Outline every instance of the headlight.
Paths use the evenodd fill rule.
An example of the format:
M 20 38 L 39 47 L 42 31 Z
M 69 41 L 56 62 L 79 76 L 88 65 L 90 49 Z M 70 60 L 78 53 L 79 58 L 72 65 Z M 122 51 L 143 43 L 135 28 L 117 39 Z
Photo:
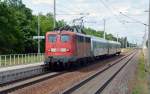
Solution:
M 52 48 L 51 47 L 50 52 L 56 52 L 56 48 Z
M 70 50 L 66 48 L 61 48 L 61 52 L 68 52 Z

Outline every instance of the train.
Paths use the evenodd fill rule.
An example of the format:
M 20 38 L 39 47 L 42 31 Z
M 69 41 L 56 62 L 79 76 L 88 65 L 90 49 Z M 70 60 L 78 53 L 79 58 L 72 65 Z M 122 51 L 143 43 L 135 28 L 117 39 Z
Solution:
M 46 33 L 45 42 L 45 65 L 53 66 L 54 65 L 60 65 L 64 66 L 75 63 L 77 64 L 81 62 L 85 62 L 96 59 L 97 58 L 102 56 L 115 55 L 119 55 L 121 52 L 121 44 L 118 42 L 106 40 L 98 37 L 93 36 L 80 33 L 76 32 L 72 32 L 67 30 L 59 31 L 60 30 L 53 32 L 48 32 Z

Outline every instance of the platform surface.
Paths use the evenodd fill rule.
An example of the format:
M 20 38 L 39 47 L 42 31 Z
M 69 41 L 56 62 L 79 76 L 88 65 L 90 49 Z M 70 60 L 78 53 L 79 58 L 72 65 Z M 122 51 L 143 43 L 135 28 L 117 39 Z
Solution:
M 45 63 L 41 62 L 37 62 L 39 63 L 28 64 L 24 65 L 19 65 L 6 67 L 0 67 L 0 72 L 9 71 L 19 69 L 31 67 L 43 65 Z

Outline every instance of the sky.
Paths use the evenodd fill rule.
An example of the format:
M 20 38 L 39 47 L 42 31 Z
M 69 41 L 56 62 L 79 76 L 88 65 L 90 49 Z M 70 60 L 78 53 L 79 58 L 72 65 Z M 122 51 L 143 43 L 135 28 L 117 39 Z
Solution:
M 103 22 L 104 23 L 103 19 L 107 20 L 106 21 L 106 32 L 109 33 L 113 34 L 115 37 L 118 34 L 119 37 L 128 37 L 128 40 L 133 43 L 136 43 L 141 44 L 143 40 L 143 37 L 145 33 L 145 27 L 142 23 L 148 24 L 148 12 L 144 12 L 147 11 L 148 11 L 148 1 L 150 0 L 56 0 L 56 11 L 57 17 L 56 15 L 57 20 L 64 20 L 69 24 L 71 24 L 74 18 L 75 19 L 84 16 L 85 25 L 86 27 L 90 27 L 97 30 L 103 30 L 104 28 Z M 54 8 L 53 0 L 23 0 L 23 2 L 26 6 L 32 10 L 33 14 L 37 15 L 39 12 L 45 14 L 50 12 L 53 13 L 53 6 Z M 121 11 L 124 15 L 120 14 Z M 80 15 L 81 13 L 85 15 Z M 123 16 L 126 15 L 128 16 Z M 136 22 L 138 21 L 139 23 Z

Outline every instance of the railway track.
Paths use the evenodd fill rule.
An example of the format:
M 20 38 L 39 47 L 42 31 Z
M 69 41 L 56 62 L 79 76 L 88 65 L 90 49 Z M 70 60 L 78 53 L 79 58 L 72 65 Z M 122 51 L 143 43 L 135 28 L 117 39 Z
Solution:
M 34 77 L 30 79 L 23 80 L 17 81 L 11 84 L 4 85 L 0 87 L 0 94 L 6 94 L 12 91 L 16 90 L 20 88 L 24 88 L 23 87 L 37 83 L 41 81 L 43 81 L 47 79 L 53 78 L 60 75 L 66 73 L 64 72 L 49 72 L 51 73 L 46 73 L 42 75 Z
M 125 56 L 118 60 L 114 63 L 110 65 L 102 70 L 101 70 L 89 77 L 83 80 L 69 88 L 63 91 L 62 94 L 101 94 L 102 92 L 105 88 L 116 76 L 132 59 L 136 54 L 136 51 L 132 53 L 126 56 Z M 118 64 L 120 63 L 123 62 L 120 66 L 113 74 L 113 75 L 110 76 L 105 79 L 107 80 L 103 79 L 106 77 L 102 78 L 104 75 L 108 75 L 110 73 L 107 73 L 107 71 L 114 67 L 115 68 L 114 66 L 120 65 Z M 93 87 L 89 85 L 94 84 L 96 86 L 97 83 L 100 83 L 99 80 L 102 79 L 104 80 L 102 81 L 101 85 L 97 86 L 97 89 L 96 87 L 94 91 L 94 89 L 90 91 L 90 89 Z M 97 78 L 98 76 L 100 77 L 101 75 L 101 78 Z M 97 80 L 97 81 L 95 80 L 96 78 Z
M 29 79 L 25 79 L 13 82 L 14 83 L 3 85 L 5 86 L 0 86 L 0 94 L 6 94 L 13 91 L 17 90 L 24 87 L 29 86 L 33 84 L 38 83 L 45 80 L 59 76 L 66 73 L 66 71 L 62 72 L 55 72 L 45 73 L 35 77 Z M 65 92 L 63 93 L 68 94 L 70 93 L 65 93 Z M 123 58 L 119 59 L 122 60 Z M 123 57 L 125 58 L 126 57 L 128 56 Z M 112 66 L 111 64 L 110 66 Z M 118 61 L 119 63 L 119 60 Z

